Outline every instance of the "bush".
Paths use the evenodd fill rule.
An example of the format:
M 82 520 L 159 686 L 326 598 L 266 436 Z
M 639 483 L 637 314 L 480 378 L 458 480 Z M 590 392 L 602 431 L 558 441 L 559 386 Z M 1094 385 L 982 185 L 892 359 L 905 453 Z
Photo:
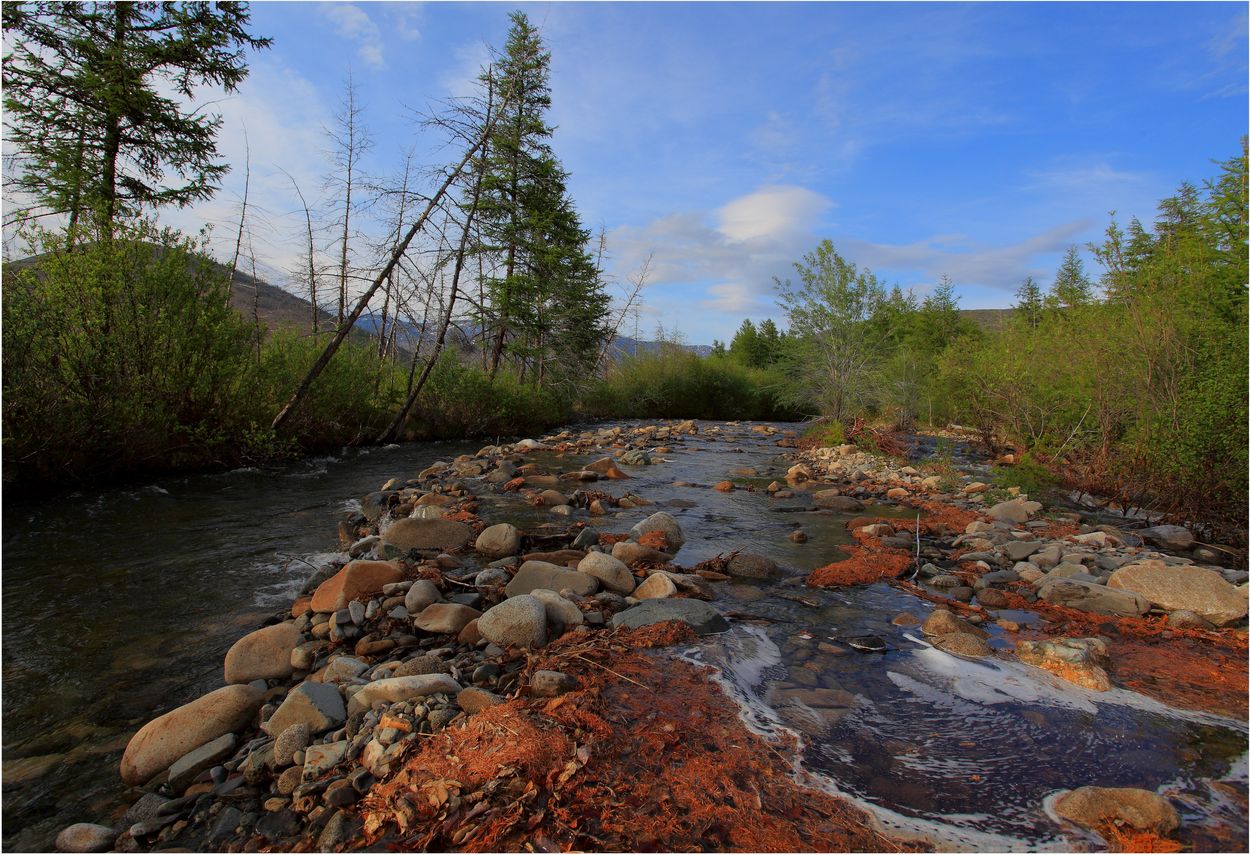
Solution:
M 74 481 L 159 469 L 206 465 L 229 457 L 239 434 L 247 428 L 247 416 L 234 403 L 248 393 L 252 330 L 227 304 L 228 290 L 222 271 L 197 252 L 197 243 L 144 219 L 116 226 L 111 240 L 83 233 L 72 248 L 64 234 L 29 229 L 24 235 L 33 259 L 6 267 L 3 287 L 4 457 L 17 474 Z
M 779 392 L 786 382 L 779 370 L 749 368 L 724 358 L 701 358 L 692 352 L 665 347 L 659 353 L 639 355 L 613 365 L 604 379 L 583 396 L 582 405 L 588 414 L 603 418 L 679 418 L 769 420 L 793 420 L 801 416 L 797 409 L 781 402 Z

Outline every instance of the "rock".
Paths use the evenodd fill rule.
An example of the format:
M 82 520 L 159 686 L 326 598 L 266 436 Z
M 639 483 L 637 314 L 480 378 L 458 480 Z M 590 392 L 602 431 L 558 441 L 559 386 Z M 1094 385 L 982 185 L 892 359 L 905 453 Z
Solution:
M 244 636 L 234 643 L 227 653 L 224 662 L 224 674 L 226 683 L 247 683 L 257 679 L 282 678 L 292 674 L 291 653 L 301 640 L 301 634 L 293 622 L 288 621 L 259 629 Z
M 380 536 L 372 535 L 358 540 L 349 547 L 348 552 L 349 557 L 354 559 L 362 557 L 379 545 L 381 541 Z
M 914 626 L 920 623 L 919 618 L 909 612 L 902 612 L 894 617 L 891 621 L 892 625 L 905 627 Z
M 968 632 L 955 632 L 938 636 L 933 639 L 934 646 L 943 651 L 961 656 L 976 657 L 983 657 L 991 655 L 993 651 L 982 637 Z
M 448 664 L 436 655 L 424 654 L 412 658 L 399 665 L 391 675 L 395 677 L 414 676 L 430 674 L 448 673 Z
M 358 817 L 344 810 L 339 810 L 332 815 L 319 836 L 317 842 L 317 852 L 333 852 L 341 849 L 349 843 L 359 838 L 363 829 L 363 821 Z
M 369 664 L 353 657 L 345 656 L 338 656 L 327 665 L 322 676 L 322 683 L 340 683 L 349 681 L 359 676 L 369 669 Z
M 345 757 L 350 743 L 344 740 L 334 742 L 309 745 L 305 752 L 302 777 L 304 781 L 314 780 L 337 766 Z
M 469 622 L 478 618 L 482 614 L 478 610 L 465 605 L 453 603 L 434 603 L 423 609 L 413 622 L 416 627 L 427 632 L 438 634 L 446 634 L 459 633 Z
M 310 739 L 310 731 L 307 724 L 301 722 L 289 726 L 279 733 L 274 743 L 273 759 L 276 767 L 281 768 L 294 764 L 296 752 L 304 751 L 308 747 Z
M 519 594 L 510 598 L 488 610 L 478 619 L 477 628 L 482 637 L 501 647 L 541 647 L 547 641 L 546 608 L 540 600 L 526 594 Z
M 1113 687 L 1104 667 L 1107 661 L 1107 645 L 1098 638 L 1069 639 L 1065 637 L 1047 640 L 1018 642 L 1015 651 L 1018 659 L 1023 663 L 1044 669 L 1067 681 L 1094 691 L 1108 691 Z
M 1171 611 L 1182 610 L 1194 612 L 1216 626 L 1229 625 L 1247 616 L 1247 600 L 1221 574 L 1207 568 L 1183 565 L 1169 566 L 1159 560 L 1146 560 L 1124 566 L 1113 572 L 1107 584 L 1110 588 L 1136 592 L 1164 610 Z
M 404 702 L 438 693 L 455 695 L 462 689 L 461 685 L 447 674 L 439 673 L 399 677 L 394 677 L 373 681 L 360 688 L 352 698 L 353 705 L 367 710 L 377 701 L 381 700 L 389 703 Z
M 1141 530 L 1137 534 L 1148 542 L 1162 548 L 1181 551 L 1189 549 L 1193 544 L 1195 539 L 1191 532 L 1184 527 L 1173 525 L 1160 525 Z
M 1010 541 L 1003 545 L 1003 551 L 1012 562 L 1020 562 L 1032 555 L 1041 549 L 1043 544 L 1036 541 Z
M 655 573 L 637 587 L 633 593 L 634 598 L 641 600 L 666 598 L 674 596 L 677 592 L 677 587 L 666 573 Z
M 558 591 L 568 589 L 581 596 L 587 596 L 598 590 L 599 584 L 598 579 L 577 571 L 540 561 L 526 561 L 505 588 L 506 595 L 511 598 L 528 593 L 536 588 L 541 588 Z
M 432 582 L 423 579 L 415 581 L 405 594 L 404 605 L 410 615 L 420 614 L 424 609 L 433 604 L 439 602 L 442 598 L 441 592 Z
M 1145 614 L 1150 608 L 1149 600 L 1136 592 L 1114 589 L 1098 584 L 1071 578 L 1046 579 L 1042 581 L 1038 591 L 1038 597 L 1043 600 L 1081 610 L 1105 614 L 1137 616 Z
M 269 842 L 274 842 L 293 837 L 299 834 L 302 826 L 300 818 L 290 809 L 282 808 L 267 812 L 258 819 L 255 826 L 256 833 Z
M 1006 597 L 1001 591 L 991 588 L 987 588 L 979 591 L 976 595 L 976 601 L 987 608 L 1003 608 L 1007 606 L 1007 601 Z
M 403 574 L 398 565 L 391 562 L 353 560 L 346 565 L 339 572 L 319 585 L 312 597 L 311 608 L 314 612 L 329 613 L 346 607 L 347 603 L 357 599 L 365 600 L 381 592 L 383 585 L 403 580 Z
M 549 624 L 567 629 L 584 624 L 584 616 L 580 609 L 572 602 L 554 591 L 543 589 L 534 589 L 529 595 L 539 600 L 544 606 L 547 620 Z
M 594 472 L 610 479 L 627 479 L 631 477 L 619 469 L 615 461 L 610 457 L 604 457 L 584 467 L 586 470 Z
M 496 694 L 481 688 L 471 687 L 461 690 L 456 696 L 456 702 L 463 711 L 471 715 L 483 709 L 503 703 L 504 699 Z
M 795 530 L 788 535 L 790 541 L 797 543 L 805 543 L 809 540 L 807 534 L 801 530 Z
M 680 526 L 672 515 L 665 512 L 656 512 L 632 527 L 630 531 L 631 538 L 638 540 L 647 533 L 653 531 L 659 531 L 664 534 L 668 544 L 675 554 L 681 549 L 685 542 L 684 535 Z
M 179 794 L 202 772 L 230 757 L 234 752 L 237 745 L 237 739 L 234 733 L 228 733 L 186 754 L 169 767 L 168 780 L 170 787 Z
M 301 723 L 307 725 L 311 734 L 320 733 L 343 724 L 347 716 L 342 697 L 335 686 L 307 681 L 292 689 L 278 709 L 261 727 L 266 733 L 275 736 L 294 724 Z
M 56 837 L 55 844 L 57 851 L 71 853 L 86 853 L 103 852 L 111 850 L 117 837 L 117 832 L 106 826 L 89 823 L 75 823 L 63 829 Z
M 1137 829 L 1151 831 L 1163 835 L 1175 830 L 1180 824 L 1179 814 L 1169 801 L 1154 792 L 1133 788 L 1110 788 L 1087 786 L 1070 791 L 1059 797 L 1053 805 L 1057 815 L 1091 829 L 1119 820 Z
M 579 685 L 575 678 L 561 672 L 550 670 L 537 670 L 531 676 L 529 686 L 531 696 L 538 697 L 554 697 L 577 689 Z
M 240 729 L 251 721 L 263 701 L 263 692 L 251 685 L 230 685 L 208 693 L 151 721 L 138 731 L 127 745 L 120 764 L 121 779 L 128 785 L 140 786 L 190 752 L 226 734 Z
M 936 608 L 924 622 L 921 628 L 922 633 L 927 636 L 941 636 L 956 633 L 970 634 L 981 639 L 989 638 L 989 633 L 967 622 L 945 608 Z
M 611 556 L 630 566 L 643 562 L 661 564 L 670 562 L 673 556 L 651 547 L 632 541 L 622 541 L 613 545 Z
M 521 541 L 520 531 L 513 525 L 506 523 L 500 523 L 488 527 L 482 531 L 475 543 L 475 550 L 479 553 L 491 558 L 496 559 L 515 555 L 519 552 Z
M 813 494 L 812 499 L 816 508 L 847 512 L 855 512 L 864 510 L 864 504 L 853 497 L 841 495 L 837 489 L 828 489 Z
M 987 513 L 992 519 L 1013 524 L 1022 524 L 1028 522 L 1030 515 L 1029 505 L 1036 504 L 1026 502 L 1019 499 L 1013 499 L 1008 501 L 1001 502 L 989 508 Z
M 1180 629 L 1194 629 L 1209 630 L 1214 626 L 1197 613 L 1186 610 L 1178 610 L 1170 613 L 1167 620 L 1169 626 Z
M 403 519 L 395 522 L 382 533 L 382 548 L 387 557 L 402 557 L 412 551 L 452 551 L 460 548 L 473 539 L 474 533 L 472 528 L 463 523 L 442 519 L 421 520 Z
M 731 558 L 726 567 L 726 571 L 729 575 L 741 578 L 768 580 L 777 578 L 780 574 L 780 569 L 774 560 L 762 555 L 750 553 L 739 553 Z
M 635 588 L 634 577 L 624 562 L 607 554 L 599 552 L 590 552 L 578 563 L 577 571 L 600 580 L 604 589 L 623 594 L 630 594 Z
M 610 621 L 611 627 L 637 628 L 671 620 L 677 620 L 687 624 L 700 636 L 729 630 L 728 621 L 714 608 L 699 600 L 667 598 L 647 600 L 638 605 L 617 613 Z

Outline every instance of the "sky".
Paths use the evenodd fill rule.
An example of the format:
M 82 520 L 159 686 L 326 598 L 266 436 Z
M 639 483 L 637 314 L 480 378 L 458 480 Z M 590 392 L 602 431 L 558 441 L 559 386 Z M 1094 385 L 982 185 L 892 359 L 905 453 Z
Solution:
M 923 297 L 947 273 L 965 308 L 1005 307 L 1026 275 L 1048 285 L 1067 247 L 1099 240 L 1111 212 L 1150 221 L 1157 202 L 1186 180 L 1199 183 L 1237 153 L 1247 128 L 1247 4 L 1241 3 L 257 3 L 252 3 L 252 33 L 274 38 L 273 48 L 251 55 L 249 77 L 234 95 L 202 95 L 224 118 L 220 149 L 235 168 L 213 201 L 163 217 L 186 230 L 214 222 L 218 254 L 233 244 L 247 131 L 258 257 L 275 278 L 298 263 L 302 217 L 288 173 L 311 199 L 325 196 L 327 136 L 349 70 L 358 88 L 374 143 L 364 167 L 379 177 L 397 171 L 407 148 L 426 166 L 456 159 L 413 119 L 449 96 L 468 94 L 491 46 L 503 46 L 511 9 L 525 10 L 551 52 L 553 148 L 570 174 L 569 187 L 585 225 L 605 231 L 614 294 L 653 253 L 641 324 L 645 338 L 658 323 L 694 344 L 729 339 L 743 318 L 785 320 L 775 301 L 774 277 L 792 275 L 792 263 L 827 237 L 846 258 Z

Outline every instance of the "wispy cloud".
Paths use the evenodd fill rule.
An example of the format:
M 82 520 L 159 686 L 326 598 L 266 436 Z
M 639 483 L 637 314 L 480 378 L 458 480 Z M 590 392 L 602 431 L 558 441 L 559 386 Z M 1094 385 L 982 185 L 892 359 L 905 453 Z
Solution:
M 338 30 L 344 37 L 356 43 L 358 56 L 368 66 L 379 69 L 386 67 L 381 30 L 369 15 L 361 7 L 348 3 L 327 3 L 318 5 L 322 13 Z

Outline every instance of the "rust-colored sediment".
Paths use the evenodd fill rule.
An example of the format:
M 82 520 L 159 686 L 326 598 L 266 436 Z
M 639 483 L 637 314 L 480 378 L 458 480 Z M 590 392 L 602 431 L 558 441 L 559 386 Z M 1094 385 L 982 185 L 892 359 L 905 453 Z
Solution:
M 1118 826 L 1112 823 L 1100 827 L 1096 830 L 1107 842 L 1109 851 L 1120 853 L 1174 853 L 1182 851 L 1185 847 L 1177 841 L 1163 837 L 1152 831 L 1136 829 L 1130 826 Z
M 828 587 L 869 584 L 884 579 L 895 579 L 911 566 L 913 556 L 905 550 L 881 546 L 878 539 L 860 536 L 861 544 L 841 547 L 851 555 L 846 559 L 817 568 L 808 576 L 807 583 L 809 587 Z
M 687 627 L 669 624 L 592 639 L 573 632 L 530 657 L 525 670 L 554 669 L 576 677 L 581 688 L 554 699 L 516 698 L 480 712 L 428 739 L 395 776 L 377 785 L 363 804 L 367 842 L 403 850 L 532 851 L 898 851 L 908 846 L 875 832 L 865 814 L 841 799 L 797 785 L 783 753 L 745 729 L 732 702 L 693 665 L 647 653 L 639 649 L 689 639 Z

